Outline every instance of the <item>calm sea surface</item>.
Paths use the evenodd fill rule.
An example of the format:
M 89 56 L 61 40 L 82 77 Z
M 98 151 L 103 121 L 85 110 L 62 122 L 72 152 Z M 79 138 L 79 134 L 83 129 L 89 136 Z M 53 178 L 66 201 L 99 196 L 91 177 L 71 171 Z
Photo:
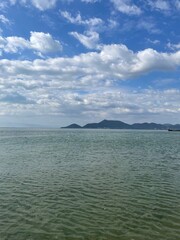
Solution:
M 0 240 L 81 240 L 115 240 L 180 240 L 180 133 L 176 132 L 156 131 L 132 131 L 110 130 L 54 130 L 0 129 Z

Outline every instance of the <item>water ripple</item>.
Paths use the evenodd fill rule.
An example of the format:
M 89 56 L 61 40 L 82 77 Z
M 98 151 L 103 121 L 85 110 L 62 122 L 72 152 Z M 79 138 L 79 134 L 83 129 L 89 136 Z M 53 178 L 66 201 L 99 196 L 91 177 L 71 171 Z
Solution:
M 179 162 L 180 156 L 180 148 L 178 135 L 170 135 L 165 132 L 127 131 L 64 131 L 31 131 L 26 130 L 22 131 L 1 131 L 0 140 L 0 150 L 1 154 L 0 169 L 0 240 L 76 240 L 113 240 L 117 239 L 124 240 L 178 240 L 180 233 L 180 166 Z

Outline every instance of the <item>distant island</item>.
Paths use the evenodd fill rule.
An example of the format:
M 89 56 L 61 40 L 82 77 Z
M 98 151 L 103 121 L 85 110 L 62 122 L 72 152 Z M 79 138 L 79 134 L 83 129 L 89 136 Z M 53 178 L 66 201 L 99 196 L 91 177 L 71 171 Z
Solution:
M 164 124 L 150 123 L 144 122 L 146 123 L 140 123 L 128 124 L 124 122 L 116 120 L 104 120 L 98 123 L 89 123 L 83 126 L 81 126 L 77 124 L 74 123 L 68 126 L 61 128 L 76 129 L 127 129 L 152 130 L 166 130 L 179 131 L 180 127 L 180 124 L 174 124 L 176 125 L 170 124 Z

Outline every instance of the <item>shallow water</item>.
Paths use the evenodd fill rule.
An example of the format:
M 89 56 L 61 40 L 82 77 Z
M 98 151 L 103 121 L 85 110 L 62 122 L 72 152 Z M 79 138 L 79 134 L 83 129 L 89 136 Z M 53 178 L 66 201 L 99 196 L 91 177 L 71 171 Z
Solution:
M 128 240 L 174 240 L 179 239 L 180 231 L 180 134 L 176 132 L 154 131 L 96 130 L 39 130 L 17 129 L 0 129 L 0 240 L 45 240 L 66 239 L 109 240 L 113 239 Z

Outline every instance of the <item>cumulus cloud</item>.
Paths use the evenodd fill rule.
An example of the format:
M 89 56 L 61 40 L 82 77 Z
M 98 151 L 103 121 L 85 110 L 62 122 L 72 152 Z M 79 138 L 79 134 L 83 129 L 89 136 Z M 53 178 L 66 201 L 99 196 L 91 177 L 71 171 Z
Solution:
M 30 45 L 28 41 L 23 38 L 14 36 L 12 37 L 8 37 L 6 38 L 0 37 L 0 46 L 1 56 L 3 52 L 10 53 L 17 53 L 19 51 L 20 53 L 23 49 L 30 48 Z
M 113 116 L 117 116 L 129 113 L 130 114 L 140 114 L 144 115 L 157 114 L 164 112 L 165 113 L 169 113 L 173 112 L 180 113 L 180 109 L 178 103 L 177 105 L 177 100 L 180 100 L 180 95 L 173 99 L 173 94 L 179 94 L 180 92 L 179 90 L 168 90 L 160 91 L 151 89 L 151 90 L 148 89 L 140 91 L 135 91 L 131 92 L 127 90 L 117 90 L 110 90 L 98 91 L 93 93 L 89 93 L 84 96 L 80 96 L 80 94 L 76 94 L 70 93 L 67 99 L 69 105 L 78 108 L 80 104 L 82 107 L 81 109 L 84 114 L 93 114 L 97 115 L 97 111 L 101 111 L 99 113 L 105 117 Z
M 99 79 L 101 75 L 101 79 L 116 79 L 122 80 L 130 78 L 153 71 L 158 70 L 164 71 L 169 70 L 173 70 L 180 65 L 180 51 L 175 52 L 171 53 L 162 53 L 152 49 L 146 49 L 138 52 L 134 52 L 126 47 L 125 45 L 111 44 L 113 45 L 102 45 L 100 52 L 90 52 L 85 54 L 81 54 L 70 58 L 60 57 L 62 58 L 52 58 L 44 60 L 26 61 L 22 61 L 0 60 L 0 76 L 4 76 L 4 74 L 17 76 L 20 72 L 31 77 L 35 75 L 40 79 L 42 75 L 49 76 L 54 76 L 59 78 L 57 79 L 68 79 L 71 81 L 74 79 L 81 79 L 82 76 L 91 77 L 92 75 L 92 79 Z
M 111 1 L 114 5 L 114 6 L 116 9 L 117 10 L 122 13 L 129 15 L 139 15 L 143 12 L 142 11 L 139 7 L 134 4 L 133 4 L 131 0 L 111 0 Z
M 54 40 L 52 36 L 48 33 L 38 32 L 31 32 L 30 42 L 31 48 L 37 50 L 38 52 L 45 53 L 45 54 L 50 52 L 54 52 L 58 51 L 62 49 L 62 47 L 59 41 L 58 40 Z
M 71 32 L 70 34 L 76 38 L 79 42 L 89 49 L 93 49 L 97 48 L 97 47 L 99 40 L 99 34 L 96 32 L 89 31 L 85 32 L 85 34 L 81 34 L 76 32 Z
M 122 119 L 122 116 L 136 116 L 140 114 L 148 119 L 156 115 L 158 120 L 159 114 L 171 119 L 172 115 L 180 117 L 180 109 L 179 105 L 180 99 L 180 91 L 175 89 L 163 90 L 140 90 L 133 91 L 116 88 L 117 81 L 133 78 L 151 71 L 170 71 L 180 66 L 180 51 L 169 53 L 164 53 L 158 52 L 152 49 L 146 49 L 135 53 L 124 45 L 103 45 L 99 51 L 82 54 L 72 57 L 68 57 L 41 59 L 37 59 L 33 61 L 0 59 L 0 113 L 6 115 L 28 114 L 35 115 L 45 115 L 72 116 L 89 119 L 93 117 L 102 118 L 118 118 Z
M 31 122 L 36 121 L 34 116 L 42 116 L 53 115 L 53 119 L 56 116 L 65 117 L 66 119 L 70 118 L 72 123 L 74 118 L 81 119 L 85 119 L 85 121 L 92 121 L 105 119 L 118 119 L 127 121 L 127 119 L 132 122 L 141 121 L 141 122 L 148 121 L 166 122 L 171 121 L 176 122 L 180 114 L 179 102 L 180 100 L 180 91 L 172 89 L 161 91 L 151 89 L 147 89 L 139 91 L 134 91 L 111 89 L 111 90 L 100 88 L 98 91 L 81 93 L 77 91 L 70 90 L 67 92 L 54 86 L 49 88 L 35 88 L 32 94 L 20 87 L 16 89 L 17 93 L 12 93 L 0 99 L 0 111 L 1 115 L 10 115 L 31 116 Z M 159 118 L 163 115 L 163 120 Z M 59 120 L 56 125 L 59 126 Z M 44 121 L 47 121 L 45 116 Z M 41 118 L 41 125 L 43 121 Z
M 12 53 L 16 53 L 20 52 L 25 49 L 30 49 L 36 51 L 36 53 L 39 53 L 46 54 L 54 52 L 59 51 L 62 49 L 61 43 L 57 40 L 53 39 L 53 38 L 49 33 L 37 32 L 31 32 L 30 35 L 30 40 L 27 40 L 21 37 L 11 36 L 13 37 L 5 37 L 7 38 L 0 37 L 0 47 L 1 55 L 3 52 Z

